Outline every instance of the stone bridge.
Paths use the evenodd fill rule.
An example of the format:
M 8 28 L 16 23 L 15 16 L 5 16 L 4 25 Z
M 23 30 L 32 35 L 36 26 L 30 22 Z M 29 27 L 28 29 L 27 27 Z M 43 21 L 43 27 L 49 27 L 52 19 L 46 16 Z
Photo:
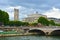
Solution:
M 29 34 L 30 33 L 36 33 L 48 35 L 60 35 L 60 27 L 0 27 L 0 30 L 13 30 L 13 29 L 17 31 L 25 30 L 24 31 L 24 32 Z
M 46 28 L 34 27 L 29 28 L 31 27 L 23 29 L 26 30 L 26 33 L 31 33 L 35 32 L 36 33 L 40 32 L 40 34 L 51 35 L 56 35 L 54 34 L 59 35 L 60 35 L 60 28 L 59 27 L 51 28 Z

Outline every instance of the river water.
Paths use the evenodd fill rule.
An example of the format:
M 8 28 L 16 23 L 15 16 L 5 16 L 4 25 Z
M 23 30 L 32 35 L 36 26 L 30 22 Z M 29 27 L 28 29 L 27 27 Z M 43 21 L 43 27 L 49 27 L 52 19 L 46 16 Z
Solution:
M 15 37 L 0 37 L 0 40 L 60 40 L 60 36 L 17 36 Z

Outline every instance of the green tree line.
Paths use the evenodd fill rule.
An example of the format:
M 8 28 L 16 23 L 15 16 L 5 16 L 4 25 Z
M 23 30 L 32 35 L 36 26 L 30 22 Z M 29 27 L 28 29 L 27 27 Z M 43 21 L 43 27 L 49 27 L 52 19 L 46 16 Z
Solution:
M 28 26 L 30 24 L 28 22 L 24 22 L 18 21 L 9 21 L 9 24 L 7 25 L 12 26 Z
M 55 20 L 48 20 L 48 19 L 43 17 L 39 17 L 38 22 L 30 24 L 27 22 L 15 21 L 11 21 L 9 20 L 9 16 L 7 12 L 0 10 L 0 25 L 3 24 L 3 25 L 16 26 L 26 26 L 31 25 L 35 26 L 39 24 L 37 23 L 40 23 L 45 26 L 50 26 L 48 25 L 56 26 L 60 26 L 60 24 L 57 24 L 53 21 Z

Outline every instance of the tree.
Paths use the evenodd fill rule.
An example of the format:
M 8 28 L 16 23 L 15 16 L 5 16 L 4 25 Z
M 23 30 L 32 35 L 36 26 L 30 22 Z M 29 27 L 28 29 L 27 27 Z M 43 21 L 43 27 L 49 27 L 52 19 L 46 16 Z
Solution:
M 49 26 L 49 20 L 48 22 L 47 18 L 41 17 L 38 19 L 38 23 L 41 23 L 42 25 Z
M 60 28 L 60 24 L 55 24 L 55 26 L 59 26 Z
M 22 22 L 22 26 L 28 26 L 30 24 L 27 22 Z
M 30 24 L 28 22 L 24 22 L 18 21 L 9 21 L 9 25 L 12 26 L 28 26 Z
M 33 26 L 37 26 L 39 24 L 37 23 L 32 23 Z
M 50 20 L 49 22 L 51 26 L 52 24 L 54 27 L 55 23 L 54 20 Z
M 9 20 L 9 16 L 7 12 L 0 10 L 0 22 L 4 24 L 5 25 L 7 25 Z
M 12 26 L 21 26 L 22 24 L 22 22 L 20 21 L 9 21 L 9 25 Z

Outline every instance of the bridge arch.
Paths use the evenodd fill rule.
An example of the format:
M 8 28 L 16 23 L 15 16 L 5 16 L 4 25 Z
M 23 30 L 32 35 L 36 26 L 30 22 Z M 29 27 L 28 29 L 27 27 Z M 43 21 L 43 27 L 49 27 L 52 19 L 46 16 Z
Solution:
M 60 30 L 54 30 L 49 34 L 52 35 L 60 35 Z
M 45 32 L 39 29 L 32 29 L 28 31 L 28 33 L 37 34 L 41 35 L 45 35 Z

